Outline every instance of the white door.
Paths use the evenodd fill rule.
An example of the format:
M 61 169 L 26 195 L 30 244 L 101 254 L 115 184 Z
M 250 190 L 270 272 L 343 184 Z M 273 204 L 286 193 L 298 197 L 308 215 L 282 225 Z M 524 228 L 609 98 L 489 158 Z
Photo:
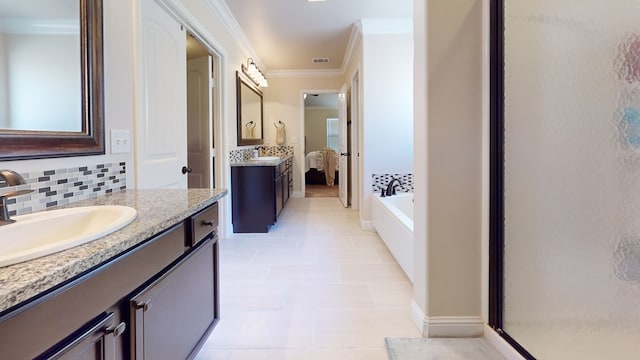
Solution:
M 339 146 L 339 197 L 344 207 L 348 207 L 348 162 L 349 156 L 347 142 L 347 113 L 346 94 L 347 88 L 345 83 L 338 94 L 338 100 Z
M 169 15 L 153 0 L 140 0 L 136 33 L 137 42 L 136 55 L 137 89 L 136 146 L 136 188 L 187 188 L 187 134 L 186 101 L 186 34 L 181 28 L 180 24 Z
M 192 170 L 188 177 L 188 188 L 211 188 L 212 161 L 210 148 L 212 109 L 211 103 L 212 97 L 212 56 L 205 56 L 200 58 L 192 59 L 187 61 L 187 93 L 188 163 Z

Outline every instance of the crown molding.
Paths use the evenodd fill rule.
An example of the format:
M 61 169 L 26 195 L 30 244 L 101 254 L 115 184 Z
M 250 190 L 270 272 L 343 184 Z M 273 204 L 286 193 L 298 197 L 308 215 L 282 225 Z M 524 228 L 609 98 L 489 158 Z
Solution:
M 356 49 L 361 41 L 363 33 L 362 30 L 362 19 L 353 24 L 350 37 L 345 51 L 345 55 L 343 57 L 342 67 L 343 73 L 346 73 L 347 68 L 353 57 Z
M 303 78 L 305 77 L 312 78 L 343 77 L 345 72 L 341 69 L 325 69 L 321 70 L 309 69 L 307 70 L 274 70 L 266 72 L 266 76 L 273 78 Z
M 222 22 L 225 27 L 236 41 L 242 50 L 252 58 L 260 68 L 266 71 L 266 68 L 257 54 L 251 45 L 244 31 L 239 24 L 224 0 L 206 0 L 206 2 Z

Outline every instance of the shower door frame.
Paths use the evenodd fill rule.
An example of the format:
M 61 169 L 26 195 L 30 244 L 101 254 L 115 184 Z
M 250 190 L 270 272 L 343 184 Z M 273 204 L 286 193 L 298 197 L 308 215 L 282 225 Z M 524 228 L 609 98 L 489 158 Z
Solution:
M 490 156 L 490 188 L 489 261 L 489 324 L 497 333 L 526 359 L 536 359 L 530 353 L 503 329 L 504 269 L 504 170 L 504 33 L 504 0 L 490 0 Z

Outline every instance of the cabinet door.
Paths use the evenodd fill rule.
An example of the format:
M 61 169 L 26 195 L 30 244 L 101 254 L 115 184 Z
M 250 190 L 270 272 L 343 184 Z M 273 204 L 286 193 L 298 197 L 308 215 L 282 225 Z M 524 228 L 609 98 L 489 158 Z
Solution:
M 283 207 L 283 202 L 284 176 L 280 176 L 276 179 L 275 184 L 275 208 L 276 220 Z
M 213 238 L 201 243 L 194 251 L 160 278 L 144 289 L 130 300 L 131 318 L 131 343 L 132 359 L 185 359 L 198 349 L 204 339 L 213 328 L 218 319 L 216 300 L 217 285 L 216 278 L 217 239 Z
M 112 360 L 116 359 L 115 342 L 115 338 L 124 332 L 125 326 L 124 322 L 116 325 L 113 312 L 97 318 L 92 325 L 80 331 L 64 341 L 62 345 L 53 350 L 41 355 L 36 359 L 71 359 L 78 360 L 101 359 Z

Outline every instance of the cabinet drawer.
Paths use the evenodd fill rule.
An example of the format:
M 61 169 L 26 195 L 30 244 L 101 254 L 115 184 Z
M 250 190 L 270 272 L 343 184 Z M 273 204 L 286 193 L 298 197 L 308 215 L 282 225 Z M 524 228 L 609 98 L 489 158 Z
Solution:
M 216 230 L 218 226 L 218 203 L 216 202 L 211 206 L 192 216 L 191 225 L 191 236 L 187 238 L 187 242 L 185 245 L 189 247 L 194 246 L 199 242 L 204 239 L 212 232 Z
M 284 162 L 283 162 L 279 165 L 278 170 L 277 176 L 279 176 L 283 174 L 288 171 L 288 162 L 286 161 Z
M 104 313 L 90 323 L 90 325 L 74 334 L 70 337 L 62 347 L 37 357 L 38 360 L 94 359 L 112 360 L 116 359 L 115 343 L 114 339 L 120 335 L 127 328 L 124 322 L 116 326 L 115 317 L 113 313 Z

